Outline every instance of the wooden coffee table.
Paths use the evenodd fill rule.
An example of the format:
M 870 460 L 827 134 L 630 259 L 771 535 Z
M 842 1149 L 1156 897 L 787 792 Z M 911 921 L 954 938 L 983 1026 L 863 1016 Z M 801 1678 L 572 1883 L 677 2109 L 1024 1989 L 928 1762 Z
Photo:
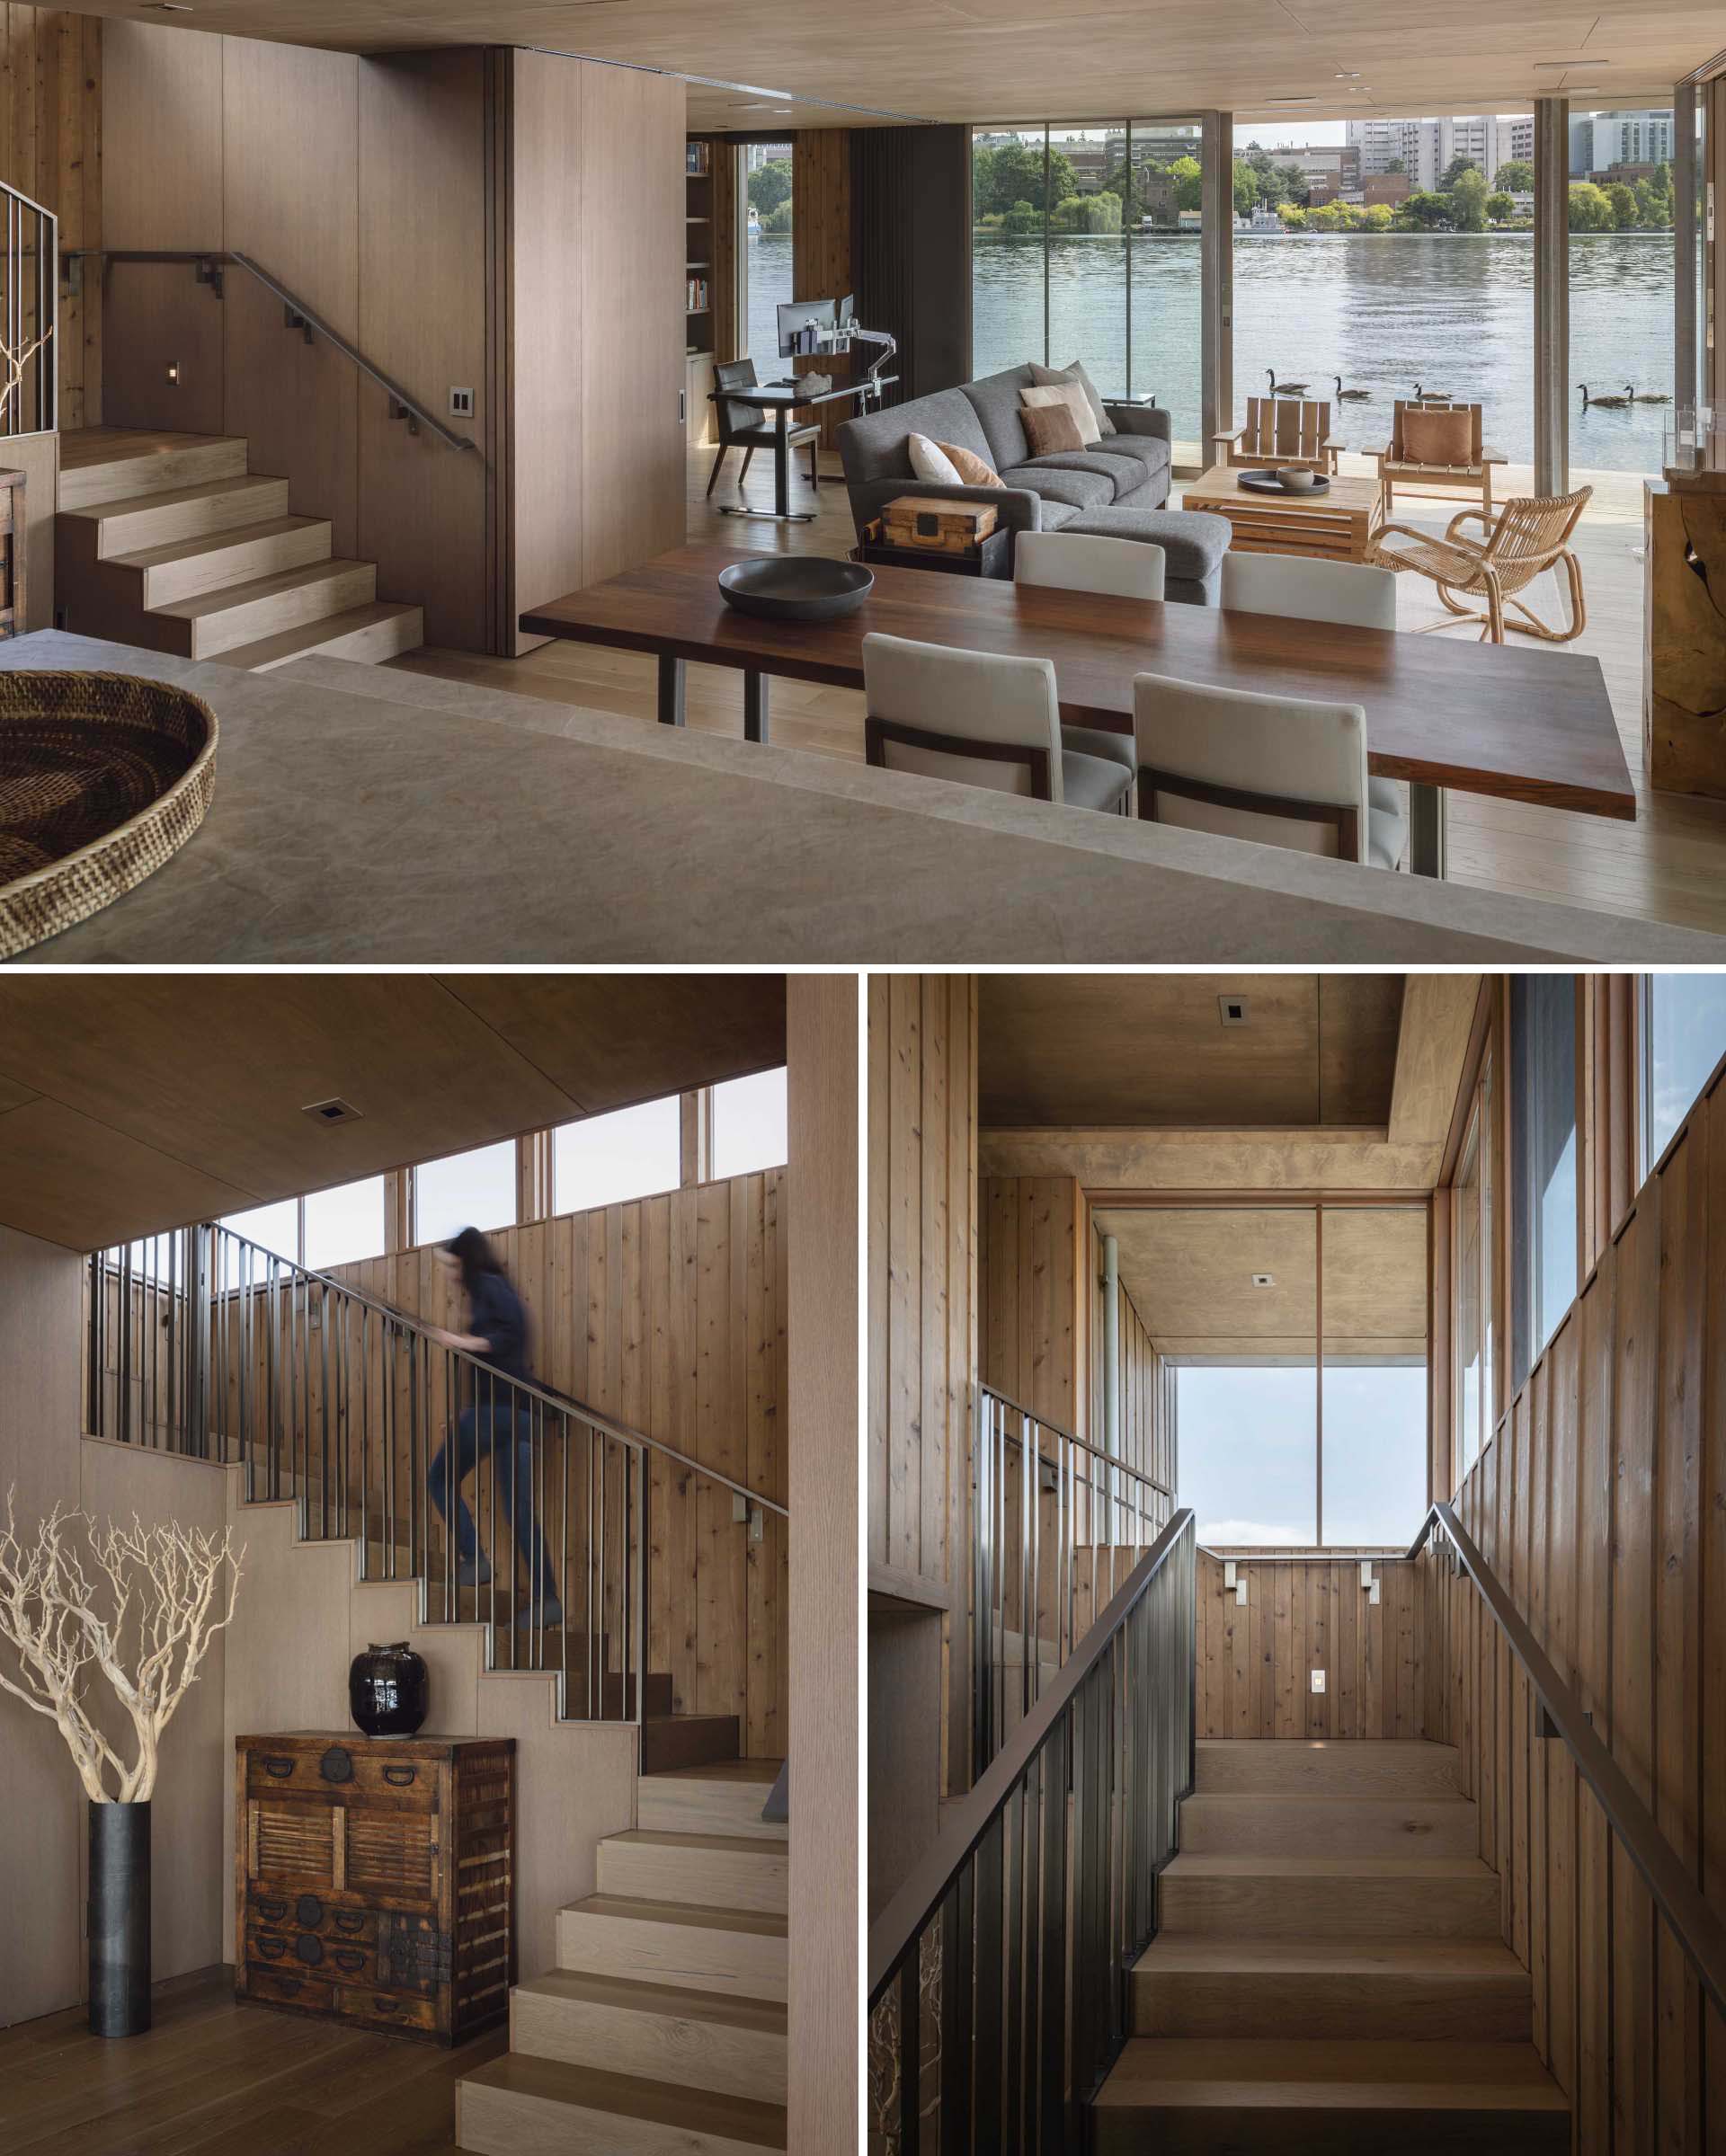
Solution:
M 1365 562 L 1383 520 L 1381 489 L 1377 479 L 1331 475 L 1328 491 L 1309 495 L 1271 494 L 1240 488 L 1241 468 L 1217 465 L 1182 489 L 1185 508 L 1225 516 L 1232 527 L 1234 551 L 1271 553 L 1357 563 Z

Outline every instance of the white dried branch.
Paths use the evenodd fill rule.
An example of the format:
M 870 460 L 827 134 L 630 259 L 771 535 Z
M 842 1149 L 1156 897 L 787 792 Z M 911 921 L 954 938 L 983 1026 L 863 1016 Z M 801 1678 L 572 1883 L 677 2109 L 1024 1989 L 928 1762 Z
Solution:
M 171 1522 L 97 1525 L 88 1515 L 57 1505 L 29 1539 L 16 1529 L 15 1489 L 8 1493 L 5 1526 L 0 1533 L 0 1637 L 18 1656 L 17 1679 L 0 1668 L 0 1687 L 58 1724 L 92 1801 L 145 1802 L 155 1788 L 162 1735 L 198 1673 L 211 1640 L 233 1620 L 245 1548 L 235 1549 L 230 1529 L 218 1537 Z M 137 1747 L 130 1763 L 121 1759 L 88 1710 L 89 1681 L 97 1672 L 105 1679 L 131 1721 Z M 80 1540 L 90 1553 L 87 1573 L 77 1551 Z

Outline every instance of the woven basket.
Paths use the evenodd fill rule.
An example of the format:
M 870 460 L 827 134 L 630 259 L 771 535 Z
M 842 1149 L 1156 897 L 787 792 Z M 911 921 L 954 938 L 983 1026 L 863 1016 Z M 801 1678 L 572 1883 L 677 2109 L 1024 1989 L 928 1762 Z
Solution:
M 10 957 L 94 914 L 161 867 L 199 827 L 211 801 L 218 728 L 216 715 L 200 698 L 163 682 L 111 673 L 0 671 L 0 958 Z

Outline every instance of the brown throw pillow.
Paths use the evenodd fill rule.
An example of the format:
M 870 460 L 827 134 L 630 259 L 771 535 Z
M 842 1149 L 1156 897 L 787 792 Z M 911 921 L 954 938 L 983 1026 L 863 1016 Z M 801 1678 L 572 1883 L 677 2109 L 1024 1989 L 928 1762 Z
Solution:
M 1079 423 L 1071 407 L 1063 402 L 1045 405 L 1022 405 L 1020 414 L 1032 457 L 1080 450 L 1084 447 Z
M 948 457 L 956 469 L 963 483 L 968 485 L 1001 488 L 1005 484 L 995 470 L 984 460 L 967 449 L 951 443 L 938 442 L 937 446 Z
M 1433 466 L 1469 466 L 1472 460 L 1472 415 L 1466 409 L 1452 411 L 1411 408 L 1404 411 L 1402 423 L 1402 450 L 1406 462 Z
M 1046 406 L 1063 403 L 1072 412 L 1079 429 L 1081 447 L 1090 447 L 1100 439 L 1094 413 L 1081 385 L 1075 381 L 1058 384 L 1028 387 L 1020 390 L 1020 408 Z

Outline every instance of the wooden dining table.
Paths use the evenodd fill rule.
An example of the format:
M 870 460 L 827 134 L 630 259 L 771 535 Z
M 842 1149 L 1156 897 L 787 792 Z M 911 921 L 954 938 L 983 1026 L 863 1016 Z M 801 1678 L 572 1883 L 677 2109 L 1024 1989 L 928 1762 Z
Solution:
M 620 574 L 521 614 L 523 632 L 654 654 L 658 660 L 658 719 L 670 726 L 684 723 L 685 667 L 693 661 L 743 673 L 745 738 L 767 740 L 771 677 L 861 689 L 863 637 L 876 632 L 968 650 L 1052 660 L 1063 722 L 1132 733 L 1134 676 L 1149 672 L 1201 684 L 1358 705 L 1366 711 L 1370 772 L 1410 785 L 1410 866 L 1420 875 L 1444 874 L 1444 794 L 1446 788 L 1625 821 L 1635 818 L 1635 794 L 1598 661 L 1542 647 L 1500 646 L 1171 602 L 1153 602 L 881 566 L 863 607 L 836 620 L 814 624 L 763 619 L 731 608 L 716 586 L 720 571 L 751 552 L 702 542 L 674 549 Z

